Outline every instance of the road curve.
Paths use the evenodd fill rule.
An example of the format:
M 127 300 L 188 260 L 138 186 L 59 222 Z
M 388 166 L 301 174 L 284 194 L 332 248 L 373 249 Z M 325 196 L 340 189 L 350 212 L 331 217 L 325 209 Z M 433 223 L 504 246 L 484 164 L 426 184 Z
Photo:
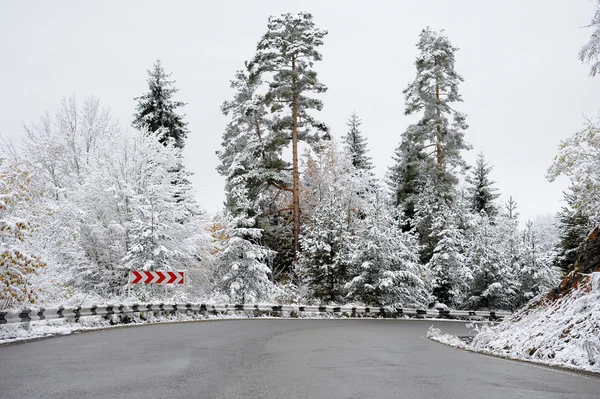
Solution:
M 322 398 L 389 398 L 432 399 L 557 398 L 598 399 L 600 395 L 600 379 L 474 354 L 449 347 L 424 338 L 428 327 L 432 324 L 448 333 L 467 334 L 464 323 L 396 320 L 286 320 L 242 320 L 154 325 L 93 332 L 10 346 L 0 347 L 0 398 L 220 398 L 262 398 L 267 399 Z

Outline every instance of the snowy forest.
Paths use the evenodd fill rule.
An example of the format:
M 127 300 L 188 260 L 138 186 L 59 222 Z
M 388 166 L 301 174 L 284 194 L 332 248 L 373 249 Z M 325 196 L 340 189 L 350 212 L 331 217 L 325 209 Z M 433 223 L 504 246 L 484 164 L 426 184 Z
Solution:
M 231 78 L 231 97 L 223 99 L 220 110 L 229 120 L 223 131 L 203 133 L 223 136 L 216 167 L 225 182 L 224 210 L 212 215 L 202 209 L 201 196 L 189 181 L 193 171 L 187 170 L 182 152 L 188 136 L 200 133 L 188 130 L 176 81 L 158 60 L 147 73 L 148 91 L 136 98 L 137 106 L 127 127 L 116 121 L 98 98 L 64 98 L 57 110 L 25 124 L 22 142 L 1 141 L 0 164 L 0 309 L 31 304 L 78 304 L 85 302 L 177 300 L 244 303 L 363 304 L 367 305 L 471 309 L 514 310 L 553 287 L 573 268 L 575 252 L 590 230 L 600 222 L 600 120 L 583 120 L 583 128 L 560 143 L 544 178 L 551 181 L 563 175 L 571 181 L 562 210 L 530 220 L 519 219 L 518 198 L 502 193 L 509 201 L 502 203 L 492 175 L 494 167 L 468 142 L 468 118 L 461 104 L 461 75 L 454 63 L 460 52 L 442 30 L 425 29 L 414 34 L 419 56 L 413 61 L 415 74 L 397 89 L 402 92 L 405 114 L 417 117 L 415 124 L 393 127 L 397 144 L 383 177 L 375 175 L 367 137 L 361 126 L 360 109 L 348 116 L 346 132 L 332 132 L 318 114 L 325 105 L 319 96 L 328 89 L 317 74 L 328 32 L 316 25 L 310 13 L 269 16 L 265 34 L 259 38 L 254 53 Z M 126 294 L 130 270 L 186 270 L 189 277 L 187 292 L 174 287 L 135 286 Z M 593 34 L 580 53 L 581 62 L 590 63 L 592 77 L 600 73 L 600 6 L 592 21 Z M 463 157 L 466 150 L 479 153 L 475 164 L 468 164 Z

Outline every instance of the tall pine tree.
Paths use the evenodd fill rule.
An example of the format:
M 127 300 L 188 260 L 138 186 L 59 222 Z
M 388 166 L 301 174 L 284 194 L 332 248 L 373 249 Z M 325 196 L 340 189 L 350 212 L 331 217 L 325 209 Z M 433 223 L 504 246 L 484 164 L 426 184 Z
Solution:
M 146 129 L 151 132 L 157 132 L 160 128 L 162 133 L 159 137 L 160 142 L 165 144 L 172 139 L 176 148 L 183 148 L 185 139 L 189 132 L 183 115 L 177 114 L 177 109 L 186 105 L 186 103 L 172 99 L 179 90 L 173 86 L 176 81 L 170 80 L 171 74 L 165 72 L 160 60 L 156 60 L 152 70 L 148 71 L 149 78 L 147 80 L 149 91 L 141 96 L 134 98 L 138 103 L 136 112 L 132 123 L 133 127 L 142 130 Z
M 298 143 L 303 141 L 313 144 L 324 138 L 329 138 L 327 126 L 313 117 L 310 111 L 322 109 L 322 101 L 313 97 L 309 97 L 310 93 L 323 93 L 327 88 L 317 79 L 317 73 L 312 66 L 323 58 L 316 48 L 323 44 L 323 39 L 327 32 L 315 26 L 311 14 L 302 12 L 296 14 L 287 13 L 277 17 L 271 16 L 268 22 L 268 30 L 258 43 L 255 57 L 249 64 L 253 79 L 259 78 L 265 75 L 269 77 L 268 88 L 264 97 L 266 105 L 274 112 L 272 129 L 282 147 L 292 144 L 292 186 L 280 186 L 281 189 L 292 193 L 293 238 L 295 257 L 297 258 L 300 248 L 300 184 L 298 154 Z
M 437 185 L 448 185 L 447 192 L 456 181 L 452 173 L 452 168 L 465 165 L 460 152 L 471 148 L 464 140 L 464 131 L 467 127 L 465 115 L 455 110 L 453 104 L 463 100 L 458 91 L 458 84 L 464 80 L 454 69 L 456 49 L 442 32 L 436 32 L 427 28 L 421 32 L 417 46 L 420 53 L 415 63 L 417 73 L 413 82 L 403 91 L 406 99 L 406 107 L 405 112 L 408 116 L 422 111 L 422 118 L 419 123 L 415 125 L 411 135 L 413 140 L 424 143 L 424 148 L 434 148 L 430 155 L 435 155 L 435 181 Z

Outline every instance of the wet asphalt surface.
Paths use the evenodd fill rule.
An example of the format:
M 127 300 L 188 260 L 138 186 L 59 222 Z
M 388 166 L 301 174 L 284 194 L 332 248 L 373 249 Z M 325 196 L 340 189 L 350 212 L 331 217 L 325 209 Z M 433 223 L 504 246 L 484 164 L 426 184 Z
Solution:
M 434 399 L 557 398 L 600 399 L 600 379 L 557 370 L 470 353 L 425 339 L 427 328 L 432 325 L 457 336 L 470 334 L 464 323 L 415 320 L 261 320 L 251 319 L 154 325 L 113 329 L 0 347 L 0 398 L 233 398 L 293 399 L 298 398 L 381 398 Z

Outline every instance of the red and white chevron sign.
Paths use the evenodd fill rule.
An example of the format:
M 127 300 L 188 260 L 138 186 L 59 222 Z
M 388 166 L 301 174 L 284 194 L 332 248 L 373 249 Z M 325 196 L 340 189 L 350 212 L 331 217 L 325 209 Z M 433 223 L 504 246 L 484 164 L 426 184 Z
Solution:
M 137 271 L 133 270 L 135 271 L 130 271 L 129 278 L 129 282 L 132 284 L 185 284 L 185 271 Z

